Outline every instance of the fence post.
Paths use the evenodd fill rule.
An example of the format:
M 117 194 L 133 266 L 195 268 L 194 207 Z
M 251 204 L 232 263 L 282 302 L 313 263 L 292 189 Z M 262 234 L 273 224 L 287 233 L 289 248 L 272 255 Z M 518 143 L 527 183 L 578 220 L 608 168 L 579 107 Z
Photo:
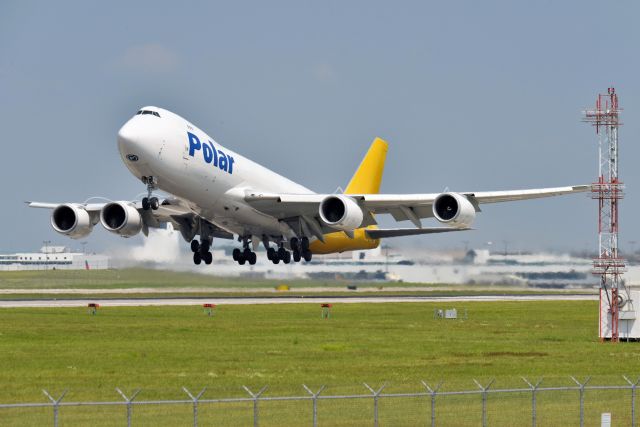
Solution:
M 591 377 L 587 377 L 584 382 L 585 383 L 580 383 L 577 379 L 572 376 L 571 375 L 571 379 L 579 386 L 580 398 L 580 427 L 584 427 L 584 397 L 585 387 L 589 381 Z
M 640 378 L 639 376 L 638 380 L 634 383 L 627 378 L 627 377 L 623 375 L 623 378 L 629 383 L 631 391 L 631 427 L 635 427 L 635 403 L 636 389 L 638 385 L 640 382 Z
M 489 382 L 487 386 L 482 386 L 477 380 L 473 379 L 473 380 L 478 387 L 479 387 L 482 392 L 482 423 L 483 427 L 487 427 L 488 423 L 487 422 L 487 398 L 488 390 L 495 380 L 496 379 L 493 379 Z
M 193 402 L 193 427 L 197 427 L 198 423 L 198 402 L 202 395 L 203 395 L 207 388 L 205 387 L 194 397 L 187 388 L 183 386 L 182 388 L 192 400 Z
M 386 386 L 386 382 L 376 391 L 369 386 L 368 384 L 364 383 L 362 384 L 372 393 L 374 401 L 374 427 L 378 427 L 378 400 L 380 395 L 382 391 Z
M 126 403 L 127 411 L 127 427 L 131 427 L 132 411 L 132 403 L 133 401 L 140 392 L 141 391 L 140 389 L 136 390 L 130 398 L 129 398 L 118 388 L 114 389 L 122 396 Z
M 259 397 L 265 392 L 268 387 L 269 386 L 264 386 L 261 390 L 256 393 L 253 393 L 250 389 L 243 385 L 242 387 L 246 390 L 253 399 L 253 406 L 254 424 L 253 422 L 254 427 L 258 427 L 259 423 L 258 402 Z
M 46 397 L 52 402 L 53 412 L 53 423 L 54 427 L 58 427 L 58 423 L 59 405 L 62 400 L 66 394 L 68 390 L 65 390 L 62 394 L 58 399 L 53 398 L 45 389 L 42 390 Z
M 312 396 L 313 408 L 313 427 L 317 427 L 317 401 L 318 397 L 323 390 L 324 390 L 326 386 L 325 385 L 321 386 L 321 387 L 317 393 L 312 392 L 305 384 L 303 384 L 303 388 Z
M 433 390 L 424 380 L 421 382 L 426 389 L 427 389 L 430 394 L 431 400 L 431 415 L 430 413 L 431 420 L 431 427 L 435 427 L 436 423 L 435 409 L 436 401 L 436 396 L 439 389 L 442 384 L 442 380 Z
M 537 419 L 537 402 L 536 398 L 537 390 L 542 381 L 542 377 L 537 381 L 535 385 L 534 385 L 528 381 L 525 377 L 522 377 L 523 381 L 531 388 L 532 394 L 532 427 L 536 427 Z

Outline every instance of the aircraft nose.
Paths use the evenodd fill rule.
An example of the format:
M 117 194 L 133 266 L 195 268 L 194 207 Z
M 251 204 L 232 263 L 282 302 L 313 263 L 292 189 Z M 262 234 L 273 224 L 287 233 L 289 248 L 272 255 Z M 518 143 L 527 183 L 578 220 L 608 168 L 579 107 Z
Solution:
M 140 160 L 148 161 L 149 153 L 153 152 L 149 139 L 148 131 L 135 117 L 126 123 L 125 123 L 118 132 L 117 141 L 118 139 L 118 148 L 123 159 L 127 162 L 134 163 Z
M 130 120 L 122 126 L 118 132 L 118 144 L 120 151 L 125 156 L 127 151 L 135 151 L 140 141 L 140 137 L 139 132 L 136 128 L 135 124 Z

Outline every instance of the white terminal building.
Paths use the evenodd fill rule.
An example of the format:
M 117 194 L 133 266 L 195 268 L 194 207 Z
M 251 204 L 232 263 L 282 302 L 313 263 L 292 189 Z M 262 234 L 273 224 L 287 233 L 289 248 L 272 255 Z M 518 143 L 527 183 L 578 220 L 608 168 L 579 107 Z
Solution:
M 106 255 L 77 252 L 72 252 L 69 247 L 61 246 L 43 246 L 39 252 L 6 254 L 0 254 L 0 271 L 41 270 L 65 269 L 67 270 L 106 269 L 110 268 L 110 258 Z

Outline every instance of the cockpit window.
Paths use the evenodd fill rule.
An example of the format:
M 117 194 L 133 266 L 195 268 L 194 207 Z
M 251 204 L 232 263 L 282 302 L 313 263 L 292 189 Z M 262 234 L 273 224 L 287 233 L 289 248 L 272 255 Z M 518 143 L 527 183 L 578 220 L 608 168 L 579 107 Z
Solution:
M 145 110 L 140 110 L 135 114 L 138 115 L 153 115 L 159 118 L 161 118 L 160 117 L 159 113 L 155 111 Z

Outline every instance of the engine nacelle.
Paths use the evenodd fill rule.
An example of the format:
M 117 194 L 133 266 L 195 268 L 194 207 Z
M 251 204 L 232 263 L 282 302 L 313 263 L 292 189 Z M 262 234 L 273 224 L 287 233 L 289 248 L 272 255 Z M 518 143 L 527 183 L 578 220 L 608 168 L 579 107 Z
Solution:
M 123 237 L 130 237 L 136 235 L 141 231 L 143 224 L 143 220 L 137 209 L 128 202 L 112 202 L 105 205 L 100 212 L 100 220 L 104 228 Z
M 323 199 L 319 206 L 319 214 L 323 222 L 329 226 L 344 231 L 352 231 L 360 227 L 363 221 L 364 214 L 362 210 L 355 200 L 350 197 L 343 195 L 330 195 Z
M 93 227 L 89 213 L 83 208 L 74 204 L 61 204 L 54 209 L 51 216 L 51 224 L 55 231 L 74 239 L 79 239 L 85 237 L 92 231 Z
M 433 213 L 436 219 L 441 222 L 457 228 L 468 228 L 474 221 L 476 213 L 475 208 L 471 202 L 463 195 L 456 193 L 442 193 L 435 198 L 433 205 Z

